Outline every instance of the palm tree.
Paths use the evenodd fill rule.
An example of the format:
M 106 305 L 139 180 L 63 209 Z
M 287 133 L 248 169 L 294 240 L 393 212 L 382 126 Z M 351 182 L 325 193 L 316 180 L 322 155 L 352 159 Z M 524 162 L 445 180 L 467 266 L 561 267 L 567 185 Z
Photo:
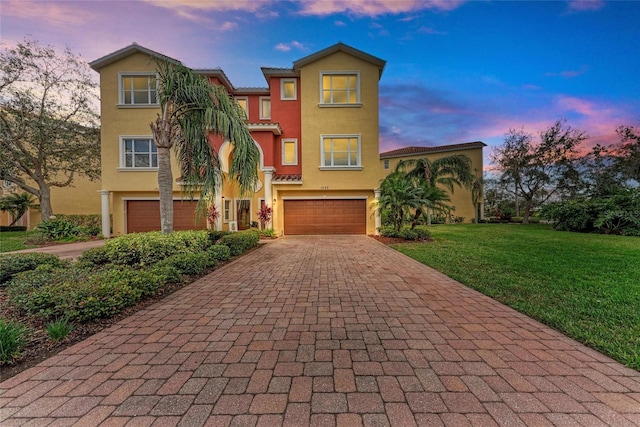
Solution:
M 189 195 L 200 189 L 199 209 L 203 209 L 204 200 L 213 199 L 216 191 L 220 188 L 223 178 L 218 157 L 209 140 L 211 134 L 219 135 L 233 145 L 233 154 L 228 176 L 239 184 L 240 194 L 245 194 L 254 188 L 257 181 L 257 169 L 259 153 L 247 127 L 244 112 L 230 96 L 223 87 L 214 85 L 206 78 L 181 65 L 165 61 L 157 61 L 157 68 L 159 76 L 158 95 L 161 110 L 155 122 L 150 123 L 158 153 L 158 185 L 160 196 L 161 231 L 166 234 L 173 232 L 173 177 L 171 169 L 170 150 L 174 148 L 177 160 L 180 164 L 182 173 L 181 179 Z
M 447 203 L 450 199 L 446 192 L 440 188 L 435 186 L 432 186 L 425 182 L 414 178 L 413 180 L 419 195 L 419 206 L 415 209 L 413 219 L 411 225 L 411 229 L 414 229 L 417 225 L 420 218 L 425 212 L 447 212 L 451 210 L 451 206 Z M 430 225 L 430 213 L 427 217 L 428 224 Z
M 474 222 L 479 223 L 481 218 L 481 215 L 478 209 L 478 203 L 482 200 L 483 196 L 483 176 L 479 175 L 477 169 L 474 169 L 475 175 L 472 182 L 470 187 L 471 191 L 471 196 L 472 202 L 474 206 L 476 221 Z
M 17 223 L 24 214 L 31 208 L 37 208 L 40 206 L 36 204 L 33 196 L 25 192 L 21 193 L 13 193 L 0 198 L 0 210 L 9 212 L 13 219 L 12 223 L 8 226 L 12 226 Z
M 407 178 L 403 173 L 397 171 L 391 173 L 381 182 L 380 189 L 380 196 L 377 203 L 377 208 L 379 212 L 388 211 L 392 222 L 397 231 L 401 229 L 406 213 L 413 209 L 418 209 L 422 202 L 420 190 L 415 186 L 413 181 Z
M 453 193 L 455 185 L 468 188 L 472 185 L 473 179 L 473 175 L 471 171 L 471 159 L 465 155 L 459 154 L 443 157 L 433 160 L 427 158 L 402 160 L 396 166 L 396 171 L 405 173 L 407 177 L 414 178 L 422 181 L 425 186 L 432 187 L 443 186 Z M 431 225 L 431 213 L 428 205 L 426 205 L 427 213 L 428 225 Z M 416 212 L 418 218 L 423 212 Z

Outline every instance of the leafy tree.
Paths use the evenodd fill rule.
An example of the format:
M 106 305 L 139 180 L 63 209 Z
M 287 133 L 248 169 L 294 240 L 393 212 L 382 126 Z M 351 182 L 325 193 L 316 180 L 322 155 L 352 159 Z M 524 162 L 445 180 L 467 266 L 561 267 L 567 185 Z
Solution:
M 223 179 L 219 160 L 210 140 L 211 135 L 218 135 L 229 141 L 233 146 L 233 153 L 228 176 L 238 183 L 242 195 L 254 188 L 257 178 L 257 166 L 259 159 L 259 153 L 246 124 L 244 112 L 222 86 L 213 85 L 208 79 L 181 65 L 165 61 L 158 61 L 160 112 L 155 122 L 150 124 L 158 152 L 158 181 L 160 198 L 161 231 L 166 234 L 173 231 L 173 199 L 172 194 L 173 178 L 171 168 L 170 151 L 173 147 L 182 172 L 181 178 L 190 194 L 200 189 L 200 205 L 206 200 L 212 199 L 220 187 Z
M 569 177 L 574 174 L 574 167 L 573 162 L 577 156 L 577 148 L 581 142 L 588 138 L 584 132 L 573 129 L 562 121 L 558 120 L 546 130 L 541 132 L 539 142 L 534 142 L 532 135 L 520 130 L 510 129 L 503 144 L 495 149 L 491 156 L 500 175 L 500 181 L 503 186 L 516 197 L 521 197 L 524 203 L 523 223 L 527 223 L 533 209 L 547 200 L 568 182 Z M 516 214 L 520 213 L 516 207 Z
M 33 196 L 25 192 L 21 193 L 13 193 L 0 198 L 0 210 L 5 211 L 10 213 L 13 219 L 12 223 L 8 225 L 13 226 L 27 212 L 29 208 L 37 207 L 37 204 L 35 204 Z
M 97 86 L 86 63 L 68 49 L 61 53 L 56 52 L 53 47 L 40 45 L 37 41 L 25 40 L 14 48 L 4 50 L 0 55 L 0 164 L 0 178 L 10 182 L 38 198 L 43 221 L 52 216 L 51 197 L 51 187 L 70 187 L 77 176 L 85 176 L 93 180 L 100 177 L 100 154 L 97 106 Z
M 621 144 L 616 148 L 615 152 L 617 159 L 617 165 L 622 174 L 625 179 L 635 181 L 636 183 L 640 183 L 640 128 L 632 126 L 622 126 L 617 129 L 617 132 L 621 139 Z

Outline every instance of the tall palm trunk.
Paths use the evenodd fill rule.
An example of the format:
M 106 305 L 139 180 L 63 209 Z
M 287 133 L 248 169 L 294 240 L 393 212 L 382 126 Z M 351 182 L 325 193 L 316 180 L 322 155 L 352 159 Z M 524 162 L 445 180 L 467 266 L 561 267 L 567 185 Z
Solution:
M 173 128 L 167 118 L 168 110 L 166 107 L 163 112 L 162 116 L 159 115 L 155 123 L 151 123 L 151 127 L 154 137 L 154 141 L 157 147 L 158 167 L 158 186 L 160 202 L 160 210 L 161 230 L 163 234 L 170 234 L 173 230 L 173 178 L 171 166 L 170 152 L 173 142 Z

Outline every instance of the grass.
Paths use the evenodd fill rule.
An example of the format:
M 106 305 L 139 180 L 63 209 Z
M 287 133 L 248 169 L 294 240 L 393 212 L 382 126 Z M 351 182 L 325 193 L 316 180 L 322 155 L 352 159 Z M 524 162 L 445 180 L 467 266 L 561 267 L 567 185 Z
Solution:
M 0 252 L 7 252 L 31 248 L 36 246 L 25 245 L 24 242 L 26 239 L 32 232 L 0 232 Z
M 495 299 L 552 327 L 585 344 L 602 352 L 635 369 L 640 371 L 640 238 L 619 236 L 557 232 L 547 225 L 466 224 L 429 227 L 434 239 L 432 243 L 394 245 L 395 249 Z

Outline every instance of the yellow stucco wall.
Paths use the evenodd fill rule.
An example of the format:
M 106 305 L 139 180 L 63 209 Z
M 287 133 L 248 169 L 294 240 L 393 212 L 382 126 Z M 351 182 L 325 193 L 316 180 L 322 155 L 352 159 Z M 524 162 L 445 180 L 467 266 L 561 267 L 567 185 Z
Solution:
M 393 158 L 389 159 L 389 169 L 384 171 L 381 180 L 389 173 L 393 171 L 400 160 L 417 159 L 426 158 L 433 160 L 447 156 L 460 154 L 465 155 L 471 159 L 472 165 L 472 169 L 477 177 L 482 177 L 483 163 L 482 148 L 468 149 L 428 153 L 420 155 L 404 156 L 400 158 Z M 454 187 L 454 192 L 450 196 L 450 205 L 455 206 L 454 216 L 464 217 L 464 222 L 472 222 L 476 214 L 472 199 L 470 190 L 459 187 Z M 379 164 L 384 165 L 384 160 L 381 160 Z

